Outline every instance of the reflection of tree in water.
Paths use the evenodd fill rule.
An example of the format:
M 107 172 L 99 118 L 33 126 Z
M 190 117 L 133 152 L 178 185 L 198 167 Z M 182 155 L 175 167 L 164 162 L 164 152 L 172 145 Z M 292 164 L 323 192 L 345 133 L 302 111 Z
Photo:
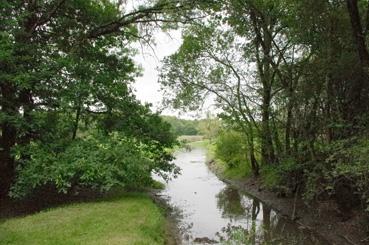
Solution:
M 241 226 L 233 226 L 229 223 L 227 226 L 222 229 L 221 233 L 217 233 L 217 237 L 218 236 L 221 243 L 222 244 L 232 245 L 235 244 L 253 244 L 249 242 L 251 242 L 250 235 L 249 231 Z
M 237 189 L 227 186 L 222 191 L 218 193 L 217 198 L 217 204 L 218 208 L 222 211 L 222 216 L 225 218 L 235 219 L 236 220 L 241 219 L 245 219 L 246 213 L 246 211 L 241 202 L 241 196 Z
M 252 215 L 251 213 L 252 218 L 251 235 L 251 244 L 256 244 L 256 240 L 258 227 L 257 226 L 256 220 L 260 211 L 260 202 L 258 200 L 254 199 L 253 201 L 252 210 Z
M 267 206 L 260 203 L 256 198 L 249 201 L 246 206 L 239 192 L 233 188 L 227 187 L 218 194 L 218 207 L 223 211 L 223 216 L 234 219 L 248 219 L 248 227 L 236 226 L 229 224 L 216 234 L 222 244 L 229 245 L 247 244 L 254 245 L 258 244 L 263 245 L 311 245 L 324 244 L 317 239 L 312 233 L 300 230 L 295 223 L 280 217 Z M 262 218 L 261 222 L 257 222 L 257 218 L 261 218 L 260 212 L 262 212 Z
M 262 209 L 263 211 L 263 220 L 262 225 L 263 235 L 261 244 L 282 245 L 315 245 L 326 244 L 321 241 L 315 236 L 311 232 L 307 232 L 300 229 L 297 224 L 285 218 L 281 217 L 274 212 L 267 206 L 263 205 Z
M 177 227 L 177 231 L 182 237 L 185 241 L 188 241 L 193 239 L 192 233 L 191 232 L 191 228 L 192 230 L 194 224 L 192 222 L 190 223 L 181 222 L 184 220 L 185 216 L 183 210 L 180 206 L 172 205 L 169 204 L 169 198 L 166 198 L 166 203 L 164 207 L 166 208 L 166 213 L 169 214 L 169 218 L 175 223 Z
M 261 232 L 257 223 L 257 218 L 259 214 L 260 210 L 260 203 L 257 199 L 252 200 L 251 207 L 245 208 L 242 206 L 241 197 L 237 191 L 239 199 L 239 206 L 241 206 L 243 211 L 242 215 L 250 220 L 250 224 L 249 229 L 247 229 L 241 226 L 234 226 L 229 224 L 221 230 L 223 231 L 216 233 L 223 245 L 224 244 L 236 244 L 234 245 L 243 244 L 259 244 L 261 236 L 260 232 Z M 246 214 L 251 211 L 251 214 L 248 215 Z

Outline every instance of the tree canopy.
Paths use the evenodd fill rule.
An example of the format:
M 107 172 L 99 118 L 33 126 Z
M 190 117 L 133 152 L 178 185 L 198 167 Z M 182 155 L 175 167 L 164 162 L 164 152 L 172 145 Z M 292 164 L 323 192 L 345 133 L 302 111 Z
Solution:
M 333 196 L 341 182 L 345 184 L 351 193 L 358 193 L 364 204 L 369 197 L 363 187 L 369 185 L 365 180 L 369 172 L 362 169 L 365 164 L 358 159 L 359 155 L 357 147 L 364 147 L 368 131 L 368 80 L 368 45 L 369 7 L 366 1 L 354 0 L 339 1 L 241 0 L 216 0 L 211 7 L 204 10 L 208 14 L 207 18 L 194 21 L 183 30 L 184 41 L 179 51 L 167 58 L 161 72 L 161 84 L 168 92 L 167 102 L 177 108 L 195 109 L 201 106 L 203 98 L 209 95 L 215 96 L 217 105 L 222 111 L 220 116 L 228 128 L 241 132 L 245 138 L 247 159 L 255 175 L 259 175 L 261 168 L 273 169 L 281 175 L 280 184 L 292 192 L 302 190 L 309 198 L 316 198 L 327 193 Z M 350 153 L 342 148 L 347 148 Z
M 175 138 L 170 131 L 170 126 L 162 120 L 158 114 L 151 112 L 149 105 L 141 105 L 132 92 L 131 85 L 135 78 L 140 74 L 140 70 L 132 58 L 135 53 L 132 43 L 139 41 L 151 43 L 152 31 L 156 28 L 165 28 L 174 27 L 179 23 L 185 23 L 198 17 L 195 8 L 199 5 L 197 1 L 148 1 L 139 6 L 130 6 L 124 1 L 79 0 L 75 1 L 58 0 L 46 1 L 4 1 L 0 3 L 0 125 L 1 130 L 0 147 L 0 187 L 1 196 L 6 195 L 12 187 L 10 194 L 15 197 L 27 195 L 35 189 L 50 185 L 55 187 L 59 191 L 67 192 L 79 186 L 107 189 L 115 185 L 136 185 L 149 178 L 152 171 L 169 174 L 176 170 L 170 162 L 171 156 L 165 149 L 175 145 Z
M 200 0 L 152 0 L 143 2 L 140 6 L 132 6 L 125 1 L 87 0 L 10 1 L 0 1 L 0 196 L 25 197 L 40 188 L 51 187 L 61 192 L 72 192 L 84 187 L 106 190 L 114 186 L 134 187 L 147 184 L 153 171 L 167 177 L 178 172 L 167 149 L 176 144 L 176 134 L 206 133 L 209 138 L 221 132 L 218 143 L 227 142 L 217 150 L 220 155 L 239 154 L 239 159 L 223 157 L 234 161 L 234 165 L 246 160 L 255 176 L 269 171 L 278 176 L 278 189 L 285 194 L 300 192 L 309 199 L 325 196 L 335 197 L 340 201 L 359 199 L 366 208 L 368 199 L 369 175 L 367 160 L 369 101 L 369 55 L 368 51 L 369 19 L 369 5 L 365 0 Z M 197 129 L 188 121 L 178 121 L 162 117 L 137 100 L 132 91 L 132 84 L 141 71 L 132 59 L 136 52 L 132 44 L 139 41 L 151 44 L 155 28 L 169 29 L 180 27 L 183 33 L 183 43 L 177 52 L 164 60 L 160 81 L 167 96 L 164 100 L 173 107 L 188 110 L 197 110 L 208 96 L 215 97 L 221 120 L 201 120 Z M 347 194 L 344 198 L 338 197 L 343 187 Z M 241 147 L 232 146 L 234 140 Z

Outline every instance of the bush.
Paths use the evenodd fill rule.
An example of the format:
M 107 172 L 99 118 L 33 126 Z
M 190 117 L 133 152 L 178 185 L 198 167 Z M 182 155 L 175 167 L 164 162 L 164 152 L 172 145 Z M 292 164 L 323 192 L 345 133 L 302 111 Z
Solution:
M 228 168 L 234 168 L 238 167 L 242 164 L 247 164 L 247 151 L 246 146 L 244 140 L 244 136 L 238 132 L 229 130 L 230 131 L 224 131 L 220 133 L 216 140 L 215 145 L 215 157 L 222 161 L 226 164 Z
M 354 204 L 353 198 L 359 197 L 362 201 L 364 207 L 369 213 L 369 141 L 366 137 L 358 139 L 354 138 L 347 140 L 338 141 L 331 145 L 327 150 L 328 157 L 326 159 L 326 165 L 330 167 L 325 173 L 326 185 L 326 189 L 330 190 L 330 194 L 335 196 L 336 198 L 343 196 L 342 198 L 347 199 L 344 201 L 350 201 Z M 347 194 L 343 193 L 342 188 L 348 189 Z
M 303 177 L 302 179 L 304 165 L 300 163 L 300 164 L 296 163 L 293 159 L 284 159 L 277 165 L 267 165 L 262 167 L 261 173 L 263 182 L 267 188 L 275 190 L 279 194 L 285 196 L 295 192 L 300 187 L 303 182 Z
M 288 195 L 300 191 L 303 195 L 304 199 L 308 201 L 334 198 L 339 206 L 344 209 L 350 209 L 356 205 L 361 201 L 363 208 L 369 211 L 369 140 L 365 138 L 352 138 L 350 139 L 340 140 L 321 146 L 317 152 L 317 157 L 316 161 L 300 161 L 292 159 L 287 159 L 281 160 L 279 164 L 274 166 L 263 166 L 262 171 L 263 182 L 268 187 L 284 195 Z
M 52 185 L 60 192 L 65 193 L 69 192 L 76 187 L 83 187 L 106 191 L 115 186 L 119 186 L 127 188 L 136 188 L 151 184 L 151 171 L 166 167 L 165 171 L 170 171 L 174 169 L 173 166 L 157 166 L 160 162 L 155 161 L 155 157 L 152 152 L 147 152 L 147 146 L 141 144 L 116 133 L 107 136 L 97 135 L 92 135 L 82 139 L 76 139 L 66 146 L 60 147 L 57 145 L 47 145 L 37 142 L 33 142 L 27 150 L 30 159 L 24 161 L 18 168 L 16 181 L 11 190 L 10 196 L 17 198 L 25 197 L 37 188 L 47 185 Z M 17 149 L 24 154 L 26 149 Z

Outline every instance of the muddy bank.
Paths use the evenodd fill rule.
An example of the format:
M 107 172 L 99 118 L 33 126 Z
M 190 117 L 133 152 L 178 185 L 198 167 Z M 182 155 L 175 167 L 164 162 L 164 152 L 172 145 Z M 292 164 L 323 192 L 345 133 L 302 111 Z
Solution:
M 357 210 L 352 212 L 352 217 L 344 222 L 337 207 L 334 202 L 321 202 L 313 204 L 305 204 L 301 198 L 280 198 L 273 192 L 264 188 L 260 180 L 252 177 L 241 180 L 232 180 L 224 178 L 217 170 L 214 161 L 209 161 L 207 164 L 212 171 L 223 181 L 260 200 L 271 207 L 276 210 L 282 215 L 292 220 L 298 224 L 300 229 L 304 229 L 309 230 L 317 234 L 327 240 L 327 243 L 334 245 L 340 245 L 344 244 L 353 245 L 369 244 L 369 234 L 365 234 L 364 225 L 365 219 L 362 213 Z
M 181 242 L 181 238 L 180 231 L 178 227 L 178 217 L 174 214 L 178 213 L 173 210 L 173 208 L 168 203 L 168 201 L 160 194 L 160 190 L 154 189 L 149 189 L 148 192 L 151 198 L 158 207 L 160 207 L 164 214 L 166 219 L 165 231 L 166 237 L 165 245 L 178 245 L 182 244 Z

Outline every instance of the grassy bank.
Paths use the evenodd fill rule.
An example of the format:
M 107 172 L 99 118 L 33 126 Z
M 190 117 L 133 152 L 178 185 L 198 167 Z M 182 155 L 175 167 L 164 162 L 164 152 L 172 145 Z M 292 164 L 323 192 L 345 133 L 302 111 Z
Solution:
M 202 141 L 204 140 L 204 137 L 201 135 L 182 135 L 178 137 L 179 142 L 180 141 L 184 141 L 188 143 Z
M 211 166 L 214 171 L 226 178 L 231 179 L 240 179 L 249 176 L 251 173 L 250 168 L 247 162 L 240 164 L 239 165 L 232 168 L 228 168 L 226 163 L 215 157 L 215 144 L 210 142 L 210 141 L 205 139 L 205 140 L 193 142 L 189 143 L 191 147 L 202 147 L 207 149 L 207 161 Z
M 210 145 L 209 140 L 205 139 L 204 140 L 194 141 L 189 143 L 190 146 L 194 148 L 195 147 L 201 147 L 206 148 L 210 147 Z
M 0 224 L 0 244 L 15 244 L 13 245 L 33 244 L 37 245 L 50 244 L 56 245 L 61 244 L 143 244 L 165 244 L 165 219 L 161 211 L 146 194 L 123 194 L 115 197 L 94 202 L 74 204 L 45 211 L 32 215 L 20 218 L 15 218 L 6 220 Z
M 194 146 L 201 147 L 205 147 L 207 150 L 206 160 L 213 170 L 214 171 L 225 178 L 230 179 L 239 179 L 244 178 L 250 176 L 251 173 L 250 168 L 247 162 L 242 163 L 232 168 L 228 168 L 226 163 L 222 161 L 215 156 L 215 145 L 211 143 L 207 140 L 203 141 L 199 141 L 192 144 Z

